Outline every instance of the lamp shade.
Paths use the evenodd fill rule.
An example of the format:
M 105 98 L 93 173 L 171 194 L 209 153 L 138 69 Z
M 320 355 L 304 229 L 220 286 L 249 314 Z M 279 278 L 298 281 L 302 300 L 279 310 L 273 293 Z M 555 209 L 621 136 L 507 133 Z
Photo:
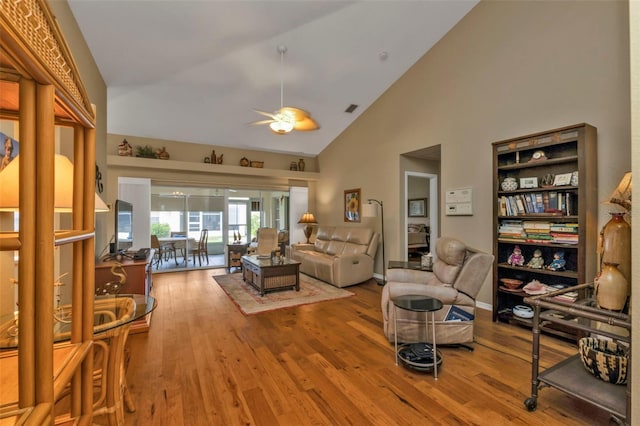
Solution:
M 317 222 L 313 214 L 309 212 L 305 212 L 307 213 L 304 213 L 298 222 L 300 224 L 316 224 Z
M 378 205 L 376 204 L 368 203 L 362 205 L 362 216 L 365 217 L 377 217 L 378 215 Z
M 632 184 L 632 172 L 626 172 L 617 187 L 614 191 L 609 198 L 609 203 L 617 204 L 623 207 L 629 211 L 631 210 Z
M 110 210 L 107 204 L 103 201 L 101 197 L 96 194 L 95 197 L 95 209 L 94 207 L 95 212 L 107 212 Z
M 62 155 L 55 155 L 54 198 L 54 208 L 56 212 L 71 212 L 73 203 L 73 165 L 69 159 Z M 19 211 L 19 156 L 16 156 L 0 173 L 0 211 Z M 96 211 L 109 211 L 108 207 L 96 194 L 95 207 Z

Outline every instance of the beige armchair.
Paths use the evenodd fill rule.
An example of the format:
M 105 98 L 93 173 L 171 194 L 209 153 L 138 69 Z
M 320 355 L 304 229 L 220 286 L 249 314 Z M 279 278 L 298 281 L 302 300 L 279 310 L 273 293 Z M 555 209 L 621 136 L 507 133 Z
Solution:
M 439 299 L 443 304 L 443 308 L 435 313 L 437 344 L 465 344 L 473 341 L 474 335 L 473 328 L 474 320 L 454 321 L 446 320 L 452 306 L 465 312 L 471 317 L 475 317 L 475 299 L 493 264 L 493 255 L 477 251 L 468 247 L 461 241 L 445 236 L 437 241 L 435 250 L 436 256 L 433 266 L 433 272 L 405 269 L 388 269 L 387 274 L 387 283 L 382 291 L 381 305 L 383 316 L 383 326 L 385 335 L 390 342 L 394 342 L 394 311 L 391 299 L 398 296 L 410 294 L 428 296 Z M 426 334 L 425 313 L 397 309 L 398 341 L 406 343 L 431 342 L 432 336 Z
M 268 256 L 274 251 L 279 251 L 278 236 L 278 231 L 274 228 L 259 228 L 257 234 L 257 244 L 252 243 L 247 250 L 247 254 L 251 255 Z

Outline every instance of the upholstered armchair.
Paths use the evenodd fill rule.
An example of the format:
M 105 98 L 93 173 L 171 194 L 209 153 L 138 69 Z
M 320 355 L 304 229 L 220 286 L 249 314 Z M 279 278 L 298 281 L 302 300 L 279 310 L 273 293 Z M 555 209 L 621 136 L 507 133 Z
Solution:
M 257 242 L 250 245 L 247 250 L 247 254 L 252 255 L 257 255 L 266 256 L 270 255 L 274 251 L 279 251 L 278 236 L 278 231 L 274 228 L 260 228 L 257 232 Z
M 435 313 L 437 344 L 465 344 L 473 341 L 474 335 L 473 327 L 474 323 L 473 319 L 460 321 L 460 315 L 447 321 L 447 316 L 454 305 L 453 310 L 462 309 L 470 319 L 475 317 L 475 299 L 493 264 L 493 255 L 485 253 L 469 248 L 462 241 L 444 236 L 437 241 L 435 250 L 436 256 L 433 265 L 433 272 L 407 269 L 388 269 L 387 274 L 387 282 L 382 291 L 381 305 L 383 316 L 383 326 L 385 335 L 390 342 L 394 342 L 394 306 L 391 299 L 401 295 L 421 295 L 437 298 L 444 304 L 443 308 Z M 431 342 L 433 336 L 427 335 L 424 313 L 397 309 L 398 342 L 410 343 L 421 342 Z

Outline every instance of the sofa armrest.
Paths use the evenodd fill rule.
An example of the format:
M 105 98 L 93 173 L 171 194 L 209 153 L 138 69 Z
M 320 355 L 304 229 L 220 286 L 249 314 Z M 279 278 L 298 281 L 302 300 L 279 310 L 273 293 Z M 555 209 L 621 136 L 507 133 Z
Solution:
M 314 244 L 300 243 L 294 243 L 296 244 L 291 244 L 291 250 L 292 252 L 299 251 L 315 251 L 315 247 Z

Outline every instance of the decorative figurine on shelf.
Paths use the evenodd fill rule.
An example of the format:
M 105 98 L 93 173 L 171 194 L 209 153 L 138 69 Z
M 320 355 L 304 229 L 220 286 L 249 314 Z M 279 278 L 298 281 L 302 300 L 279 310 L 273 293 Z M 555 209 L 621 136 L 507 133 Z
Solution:
M 220 154 L 217 158 L 216 160 L 217 164 L 223 164 L 223 155 L 225 154 Z
M 216 155 L 215 150 L 212 150 L 212 152 L 210 158 L 210 162 L 213 164 L 217 164 L 217 159 Z
M 542 253 L 540 249 L 536 249 L 534 252 L 533 256 L 529 261 L 526 266 L 529 268 L 538 269 L 542 269 L 544 266 L 544 260 L 542 257 Z
M 556 251 L 558 252 L 554 253 L 553 260 L 546 268 L 546 269 L 556 271 L 561 271 L 565 269 L 566 262 L 564 258 L 564 252 L 562 251 Z
M 133 150 L 132 146 L 130 145 L 126 139 L 125 139 L 119 144 L 118 149 L 118 155 L 121 156 L 132 156 Z
M 547 174 L 546 174 L 542 177 L 541 184 L 542 187 L 553 187 L 554 175 L 549 173 Z
M 513 266 L 523 266 L 524 264 L 524 258 L 518 245 L 516 245 L 513 251 L 509 256 L 507 263 Z
M 167 160 L 170 158 L 170 154 L 166 151 L 165 147 L 160 148 L 162 149 L 157 149 L 155 153 L 157 159 Z

